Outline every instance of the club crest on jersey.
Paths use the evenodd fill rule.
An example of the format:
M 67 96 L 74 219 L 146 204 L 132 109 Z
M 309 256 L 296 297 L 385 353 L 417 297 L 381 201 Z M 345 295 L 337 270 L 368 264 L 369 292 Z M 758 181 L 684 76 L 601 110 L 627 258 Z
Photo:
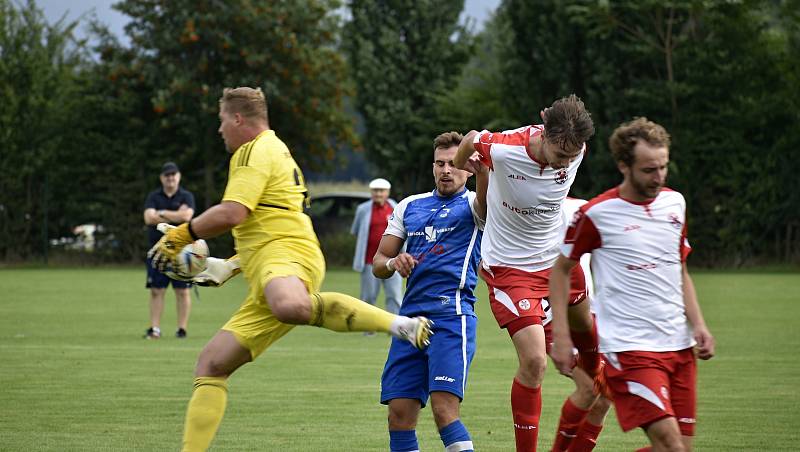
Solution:
M 555 182 L 558 184 L 565 184 L 568 178 L 568 174 L 567 170 L 562 168 L 555 173 L 554 178 Z
M 432 226 L 426 226 L 425 229 L 425 236 L 427 241 L 430 242 L 435 241 L 437 237 L 437 233 L 436 229 Z
M 681 229 L 683 225 L 678 216 L 678 215 L 674 213 L 670 213 L 668 216 L 670 222 L 673 227 L 677 229 Z
M 518 305 L 520 309 L 525 311 L 529 309 L 530 309 L 531 305 L 528 299 L 523 299 L 519 301 Z

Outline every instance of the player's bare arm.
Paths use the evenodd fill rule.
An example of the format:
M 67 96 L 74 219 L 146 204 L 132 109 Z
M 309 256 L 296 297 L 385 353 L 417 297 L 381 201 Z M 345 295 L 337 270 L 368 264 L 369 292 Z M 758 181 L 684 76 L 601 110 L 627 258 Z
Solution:
M 152 265 L 156 268 L 163 271 L 168 262 L 172 261 L 179 251 L 186 245 L 200 239 L 212 238 L 230 230 L 244 221 L 250 213 L 249 209 L 242 204 L 234 201 L 225 201 L 212 207 L 195 219 L 189 222 L 185 222 L 179 226 L 168 229 L 157 243 L 151 249 L 147 256 L 153 259 Z
M 486 199 L 488 190 L 489 176 L 489 168 L 477 159 L 475 159 L 472 163 L 477 172 L 475 173 L 476 179 L 476 196 L 474 202 L 474 209 L 481 220 L 486 220 L 487 212 L 487 204 Z
M 191 228 L 194 234 L 198 238 L 212 238 L 227 232 L 235 227 L 245 221 L 251 211 L 244 205 L 234 201 L 224 201 L 219 204 L 212 207 L 196 218 L 191 221 Z
M 454 158 L 454 165 L 458 168 L 464 170 L 468 170 L 469 162 L 470 159 L 476 152 L 473 141 L 478 132 L 474 130 L 470 130 L 463 138 L 460 144 L 457 152 Z
M 373 273 L 377 278 L 386 279 L 392 276 L 396 270 L 404 278 L 408 277 L 418 262 L 409 253 L 400 253 L 405 241 L 399 237 L 391 235 L 384 235 L 379 244 L 377 252 L 373 259 Z
M 551 355 L 553 361 L 560 373 L 567 376 L 571 375 L 574 362 L 573 348 L 568 321 L 568 301 L 570 286 L 570 272 L 577 262 L 560 254 L 551 270 L 549 281 L 549 299 L 553 315 L 552 321 L 553 343 Z
M 713 337 L 708 329 L 698 302 L 694 285 L 685 263 L 683 263 L 682 273 L 685 311 L 688 319 L 692 326 L 694 337 L 697 343 L 696 347 L 697 357 L 704 360 L 710 359 L 714 356 L 715 348 L 715 342 Z

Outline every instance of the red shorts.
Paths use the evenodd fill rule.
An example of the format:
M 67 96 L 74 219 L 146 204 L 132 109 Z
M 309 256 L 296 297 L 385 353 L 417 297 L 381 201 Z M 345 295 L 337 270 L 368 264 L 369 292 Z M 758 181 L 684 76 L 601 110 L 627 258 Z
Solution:
M 619 422 L 623 431 L 628 431 L 636 427 L 646 428 L 649 424 L 666 417 L 676 417 L 683 436 L 693 436 L 696 411 L 696 361 L 692 348 L 679 351 L 665 352 L 631 351 L 603 354 L 606 365 L 604 369 L 607 385 L 612 394 L 614 404 Z
M 536 272 L 528 272 L 513 268 L 497 266 L 493 266 L 488 270 L 481 266 L 480 275 L 487 283 L 491 308 L 500 328 L 508 328 L 510 336 L 523 327 L 535 324 L 541 324 L 546 316 L 542 306 L 541 300 L 549 295 L 549 282 L 550 268 Z M 578 304 L 585 299 L 587 293 L 584 274 L 580 265 L 575 265 L 571 273 L 570 305 Z

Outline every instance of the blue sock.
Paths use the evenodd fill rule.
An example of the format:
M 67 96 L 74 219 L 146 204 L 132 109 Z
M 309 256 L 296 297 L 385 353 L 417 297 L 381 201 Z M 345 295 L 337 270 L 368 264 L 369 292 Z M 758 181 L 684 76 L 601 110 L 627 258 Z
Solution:
M 440 436 L 445 448 L 445 452 L 473 452 L 474 448 L 468 431 L 461 421 L 458 419 L 456 420 L 439 431 Z
M 419 452 L 419 448 L 415 430 L 401 430 L 397 431 L 389 431 L 390 441 L 390 452 Z

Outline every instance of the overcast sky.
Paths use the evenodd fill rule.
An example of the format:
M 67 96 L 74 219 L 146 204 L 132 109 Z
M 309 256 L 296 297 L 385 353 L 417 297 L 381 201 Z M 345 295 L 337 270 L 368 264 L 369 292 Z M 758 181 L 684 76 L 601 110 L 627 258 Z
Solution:
M 110 7 L 119 0 L 38 0 L 37 5 L 43 10 L 48 21 L 52 23 L 59 19 L 66 13 L 68 20 L 75 20 L 83 14 L 94 11 L 100 21 L 108 25 L 112 32 L 122 37 L 124 33 L 123 27 L 127 22 L 127 17 Z M 489 16 L 499 4 L 500 0 L 466 0 L 464 14 L 475 19 L 477 28 L 480 29 Z

